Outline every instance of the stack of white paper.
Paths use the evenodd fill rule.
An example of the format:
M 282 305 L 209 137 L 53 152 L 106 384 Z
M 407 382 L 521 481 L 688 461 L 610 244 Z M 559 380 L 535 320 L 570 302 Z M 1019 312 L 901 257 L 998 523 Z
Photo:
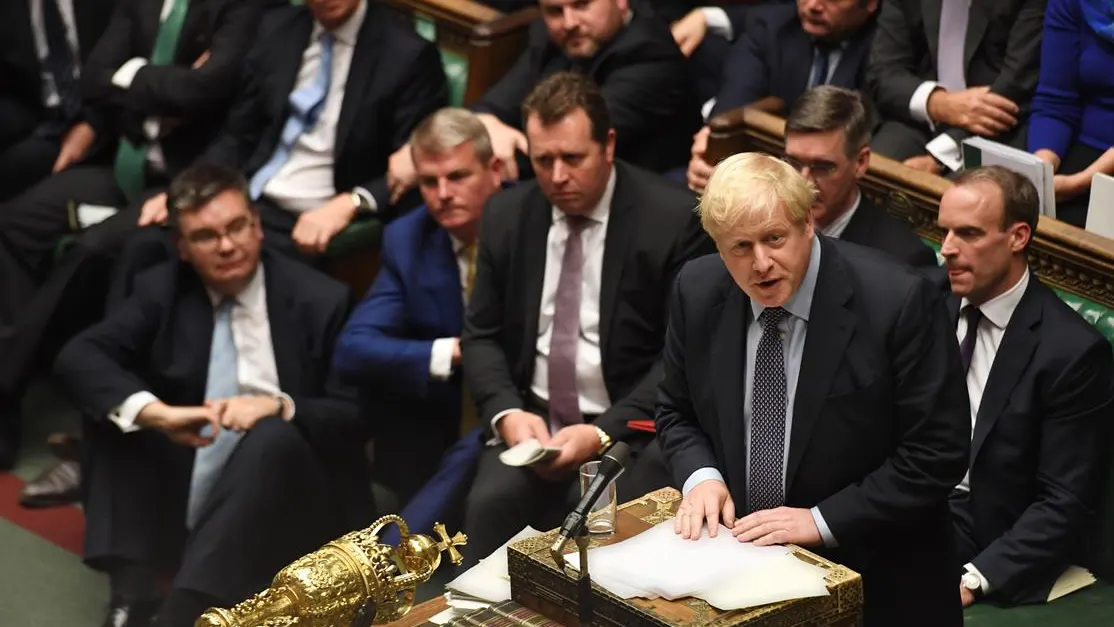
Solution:
M 1031 153 L 980 137 L 971 137 L 963 140 L 964 169 L 971 169 L 981 166 L 998 165 L 1019 173 L 1029 179 L 1035 186 L 1039 194 L 1041 205 L 1041 214 L 1051 218 L 1056 218 L 1053 172 L 1052 166 Z
M 456 578 L 445 587 L 451 591 L 473 599 L 493 603 L 511 600 L 510 581 L 507 560 L 507 548 L 510 544 L 526 538 L 537 536 L 540 532 L 530 527 L 526 527 L 489 556 L 481 560 L 478 564 Z
M 1114 177 L 1097 172 L 1092 179 L 1088 211 L 1085 226 L 1086 230 L 1114 239 Z
M 676 599 L 690 596 L 702 599 L 720 610 L 733 610 L 787 600 L 827 595 L 824 569 L 798 559 L 784 546 L 761 547 L 737 541 L 726 527 L 721 526 L 716 538 L 711 538 L 705 528 L 699 541 L 686 540 L 675 534 L 672 519 L 625 541 L 590 550 L 588 554 L 590 574 L 594 582 L 619 597 L 626 599 L 635 597 Z M 578 554 L 567 555 L 570 566 L 578 567 Z

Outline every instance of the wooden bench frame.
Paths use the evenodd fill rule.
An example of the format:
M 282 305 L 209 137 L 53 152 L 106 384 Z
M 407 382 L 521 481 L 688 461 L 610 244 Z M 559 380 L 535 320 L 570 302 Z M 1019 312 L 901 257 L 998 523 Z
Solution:
M 1114 241 L 1067 224 L 1041 216 L 1029 253 L 1030 265 L 1046 283 L 1060 290 L 1078 295 L 1109 308 L 1114 308 Z M 944 233 L 936 224 L 940 197 L 952 183 L 944 178 L 911 169 L 891 159 L 873 153 L 867 174 L 860 186 L 871 200 L 907 221 L 923 237 L 940 243 Z M 728 156 L 744 151 L 758 151 L 776 155 L 783 155 L 785 120 L 752 107 L 730 111 L 711 119 L 707 155 L 710 163 L 717 163 Z

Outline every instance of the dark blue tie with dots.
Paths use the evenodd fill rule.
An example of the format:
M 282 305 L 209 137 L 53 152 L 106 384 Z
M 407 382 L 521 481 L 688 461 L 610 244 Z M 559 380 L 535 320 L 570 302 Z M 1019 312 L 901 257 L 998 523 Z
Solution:
M 766 308 L 759 317 L 763 330 L 756 352 L 751 404 L 751 433 L 748 460 L 749 467 L 748 508 L 752 512 L 781 506 L 784 502 L 784 489 L 783 466 L 787 403 L 787 384 L 783 351 L 781 324 L 790 315 L 783 307 Z

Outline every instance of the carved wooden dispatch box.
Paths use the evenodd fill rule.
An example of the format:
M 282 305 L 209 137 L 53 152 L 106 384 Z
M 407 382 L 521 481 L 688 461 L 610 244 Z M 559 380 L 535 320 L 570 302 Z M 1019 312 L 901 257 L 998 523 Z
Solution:
M 795 546 L 795 555 L 800 559 L 817 564 L 829 571 L 825 577 L 830 596 L 789 601 L 727 612 L 720 611 L 701 600 L 690 598 L 674 601 L 662 599 L 650 600 L 638 598 L 624 600 L 595 585 L 595 625 L 614 627 L 788 627 L 805 626 L 828 627 L 853 627 L 860 624 L 863 593 L 860 574 Z M 513 600 L 548 617 L 571 627 L 580 627 L 577 610 L 577 581 L 557 568 L 548 552 L 557 537 L 557 529 L 539 536 L 523 540 L 508 547 L 508 562 Z M 617 532 L 613 537 L 593 539 L 592 546 L 601 546 L 628 538 L 672 517 L 681 500 L 680 492 L 667 487 L 620 506 L 617 521 Z M 570 542 L 569 552 L 576 552 L 575 544 Z

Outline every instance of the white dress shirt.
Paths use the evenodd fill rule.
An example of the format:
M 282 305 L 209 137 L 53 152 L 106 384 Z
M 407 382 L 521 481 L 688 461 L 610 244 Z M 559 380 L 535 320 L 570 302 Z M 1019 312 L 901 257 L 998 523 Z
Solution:
M 79 43 L 72 0 L 30 0 L 30 15 L 33 37 L 37 56 L 43 69 L 41 73 L 43 102 L 45 107 L 54 108 L 60 105 L 61 101 L 52 75 L 45 70 L 45 62 L 49 54 L 49 47 L 45 31 L 42 3 L 46 1 L 56 1 L 62 19 L 66 29 L 66 37 L 71 47 L 71 51 L 75 60 L 79 58 Z M 79 68 L 75 66 L 76 78 L 79 74 Z
M 600 293 L 607 226 L 617 176 L 613 168 L 603 194 L 595 208 L 585 216 L 590 219 L 581 233 L 583 257 L 581 278 L 580 327 L 576 366 L 579 407 L 582 414 L 599 415 L 612 406 L 603 376 L 600 337 Z M 531 389 L 534 395 L 544 401 L 548 401 L 548 360 L 557 292 L 569 230 L 565 213 L 553 206 L 552 211 L 552 223 L 548 233 L 545 266 L 539 313 L 534 374 Z M 492 418 L 492 429 L 498 434 L 497 423 L 504 416 L 522 408 L 504 410 Z
M 150 143 L 147 155 L 147 163 L 155 170 L 161 172 L 166 170 L 165 159 L 161 147 L 158 140 L 161 130 L 160 120 L 155 117 L 147 117 L 143 125 L 144 133 Z M 118 68 L 111 80 L 112 84 L 124 90 L 128 90 L 139 70 L 148 65 L 148 59 L 140 57 L 136 57 L 127 61 Z M 164 0 L 160 14 L 160 24 L 166 20 L 173 6 L 174 0 Z
M 333 37 L 331 74 L 329 89 L 316 124 L 301 134 L 295 142 L 289 159 L 268 182 L 263 189 L 263 195 L 285 210 L 297 213 L 314 210 L 331 200 L 338 193 L 334 181 L 335 149 L 338 123 L 354 50 L 367 12 L 366 2 L 360 2 L 356 11 L 347 22 L 332 31 Z M 314 82 L 322 63 L 321 37 L 325 32 L 320 23 L 315 23 L 309 46 L 305 49 L 293 92 L 307 87 Z M 362 196 L 374 205 L 375 199 L 365 191 Z
M 826 227 L 820 227 L 819 229 L 822 234 L 828 237 L 839 239 L 854 216 L 861 202 L 862 196 L 861 190 L 856 189 L 856 198 L 851 207 L 835 220 Z
M 1027 289 L 1029 281 L 1029 273 L 1027 269 L 1018 282 L 1007 291 L 979 306 L 982 316 L 976 330 L 977 334 L 970 364 L 966 377 L 971 413 L 972 436 L 983 394 L 1008 323 Z M 960 312 L 956 332 L 957 339 L 961 344 L 967 333 L 967 323 L 962 309 L 971 303 L 965 298 L 960 302 Z M 983 594 L 990 593 L 990 583 L 973 564 L 967 563 L 964 568 L 979 578 Z M 965 492 L 969 492 L 969 482 L 970 474 L 968 470 L 957 489 Z
M 238 297 L 230 313 L 233 339 L 237 352 L 237 372 L 241 395 L 281 397 L 288 403 L 284 408 L 283 418 L 288 421 L 294 418 L 295 406 L 292 398 L 280 390 L 266 299 L 264 269 L 261 264 L 255 275 Z M 136 423 L 136 417 L 147 405 L 160 400 L 149 391 L 141 391 L 131 395 L 109 413 L 108 418 L 127 433 L 141 429 Z M 209 295 L 214 309 L 222 302 L 223 296 L 209 290 Z
M 458 342 L 458 338 L 438 338 L 433 341 L 431 350 L 430 363 L 430 375 L 432 379 L 442 381 L 446 380 L 452 376 L 452 357 L 454 348 Z M 467 285 L 467 279 L 471 262 L 467 254 L 466 245 L 450 234 L 450 239 L 458 268 L 460 279 L 462 301 L 467 305 L 465 289 Z

